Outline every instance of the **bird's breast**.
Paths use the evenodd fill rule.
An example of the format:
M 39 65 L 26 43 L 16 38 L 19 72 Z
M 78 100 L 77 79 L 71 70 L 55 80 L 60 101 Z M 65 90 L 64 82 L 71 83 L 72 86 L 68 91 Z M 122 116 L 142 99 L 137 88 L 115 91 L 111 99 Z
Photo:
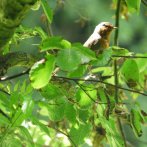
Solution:
M 108 40 L 101 38 L 96 45 L 92 45 L 91 48 L 93 50 L 103 50 L 109 47 L 109 40 Z

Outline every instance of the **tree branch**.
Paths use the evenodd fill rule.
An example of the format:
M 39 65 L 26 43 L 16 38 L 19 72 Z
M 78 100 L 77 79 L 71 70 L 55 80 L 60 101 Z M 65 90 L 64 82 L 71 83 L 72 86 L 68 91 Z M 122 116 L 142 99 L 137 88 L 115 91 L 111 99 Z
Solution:
M 5 81 L 14 79 L 29 73 L 30 69 L 29 69 L 25 71 L 23 71 L 23 72 L 12 76 L 6 77 L 2 77 L 1 76 L 0 81 Z

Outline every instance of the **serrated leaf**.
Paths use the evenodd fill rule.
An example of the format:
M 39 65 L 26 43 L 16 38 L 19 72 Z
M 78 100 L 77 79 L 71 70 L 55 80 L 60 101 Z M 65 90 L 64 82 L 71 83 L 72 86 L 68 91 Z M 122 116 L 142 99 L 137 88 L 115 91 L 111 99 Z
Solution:
M 83 125 L 79 125 L 77 128 L 73 127 L 71 129 L 69 133 L 70 136 L 74 143 L 78 146 L 83 143 L 84 143 L 84 138 L 88 136 L 91 130 L 91 125 L 90 124 L 87 124 Z
M 31 81 L 31 85 L 35 88 L 38 89 L 43 87 L 47 85 L 51 77 L 55 64 L 55 60 L 54 56 L 50 55 L 49 54 L 46 58 L 46 60 L 42 60 L 38 62 L 35 63 L 31 69 L 30 72 L 29 76 Z
M 79 64 L 81 63 L 81 59 L 80 54 L 76 51 L 72 49 L 64 49 L 66 50 L 62 50 L 58 52 L 56 60 L 57 65 L 63 70 L 68 71 L 72 71 L 78 68 Z
M 41 3 L 45 14 L 50 24 L 52 23 L 53 17 L 53 12 L 51 8 L 50 8 L 48 3 L 47 0 L 41 0 Z
M 41 51 L 45 51 L 55 49 L 64 49 L 71 48 L 71 43 L 69 41 L 62 39 L 62 37 L 55 36 L 53 37 L 49 37 L 42 41 L 41 45 L 40 46 Z

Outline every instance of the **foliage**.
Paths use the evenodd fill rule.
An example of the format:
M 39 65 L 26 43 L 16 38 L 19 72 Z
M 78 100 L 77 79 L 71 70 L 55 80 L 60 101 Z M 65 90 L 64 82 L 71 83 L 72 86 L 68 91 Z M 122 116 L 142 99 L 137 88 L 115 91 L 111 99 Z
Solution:
M 32 29 L 20 26 L 16 29 L 14 35 L 4 48 L 3 54 L 7 53 L 9 55 L 9 49 L 13 48 L 17 43 L 35 36 L 39 37 L 40 41 L 38 41 L 39 52 L 33 61 L 33 65 L 26 62 L 27 71 L 16 75 L 12 72 L 10 71 L 13 66 L 18 65 L 24 70 L 24 61 L 21 61 L 20 53 L 15 56 L 7 56 L 8 63 L 7 66 L 9 68 L 7 76 L 2 74 L 0 80 L 0 135 L 0 146 L 26 146 L 30 147 L 34 146 L 83 146 L 94 146 L 109 145 L 112 147 L 121 147 L 127 145 L 127 138 L 124 137 L 123 125 L 129 125 L 137 138 L 143 135 L 142 125 L 147 121 L 147 114 L 136 100 L 137 100 L 140 95 L 147 96 L 146 92 L 147 88 L 147 73 L 146 54 L 135 54 L 127 49 L 117 46 L 111 46 L 100 54 L 96 55 L 94 51 L 85 47 L 80 43 L 72 43 L 59 35 L 52 36 L 51 23 L 54 22 L 53 16 L 55 12 L 53 10 L 50 6 L 50 0 L 41 0 L 37 2 L 37 7 L 40 6 L 44 12 L 43 21 L 47 27 L 48 31 L 47 33 L 39 26 Z M 127 7 L 126 13 L 131 12 L 135 12 L 139 13 L 141 0 L 126 0 L 125 6 Z M 56 4 L 64 5 L 62 0 L 58 0 Z M 16 63 L 12 65 L 10 58 L 13 58 Z M 113 0 L 114 6 L 120 0 Z M 0 63 L 4 64 L 5 59 L 1 58 Z M 27 60 L 27 54 L 23 60 Z M 15 57 L 20 58 L 18 61 Z M 121 7 L 125 4 L 121 3 Z M 12 73 L 12 77 L 8 74 Z

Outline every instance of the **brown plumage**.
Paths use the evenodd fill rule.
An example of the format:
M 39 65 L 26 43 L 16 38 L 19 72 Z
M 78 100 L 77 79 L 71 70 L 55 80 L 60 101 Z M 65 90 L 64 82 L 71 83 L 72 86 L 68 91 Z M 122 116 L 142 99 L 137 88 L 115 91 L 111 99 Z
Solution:
M 97 50 L 98 52 L 102 52 L 102 50 L 109 47 L 110 37 L 110 35 L 113 29 L 117 28 L 115 27 L 110 23 L 108 22 L 103 22 L 98 25 L 96 27 L 93 33 L 92 34 L 84 44 L 85 47 L 88 47 L 92 49 L 93 50 Z

